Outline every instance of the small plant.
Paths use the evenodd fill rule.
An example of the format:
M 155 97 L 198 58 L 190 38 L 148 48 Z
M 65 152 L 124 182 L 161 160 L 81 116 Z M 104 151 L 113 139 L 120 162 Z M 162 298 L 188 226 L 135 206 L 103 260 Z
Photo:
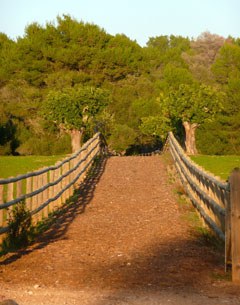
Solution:
M 178 194 L 180 196 L 187 196 L 186 190 L 185 190 L 183 185 L 179 182 L 177 182 L 175 186 L 175 190 L 176 194 Z
M 27 246 L 31 240 L 33 235 L 33 231 L 31 213 L 26 208 L 26 206 L 25 201 L 21 201 L 13 207 L 13 208 L 9 214 L 8 225 L 9 229 L 6 237 L 3 241 L 2 246 L 2 252 L 4 253 L 14 251 L 16 250 Z

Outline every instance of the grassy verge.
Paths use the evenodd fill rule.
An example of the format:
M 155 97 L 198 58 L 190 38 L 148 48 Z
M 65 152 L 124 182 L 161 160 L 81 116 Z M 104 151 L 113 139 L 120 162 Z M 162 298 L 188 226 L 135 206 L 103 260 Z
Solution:
M 196 210 L 189 199 L 185 190 L 179 179 L 172 159 L 169 159 L 169 155 L 164 156 L 164 160 L 167 164 L 168 178 L 169 183 L 173 185 L 174 191 L 177 197 L 179 207 L 182 213 L 182 219 L 188 223 L 192 233 L 197 239 L 201 243 L 222 252 L 224 250 L 223 243 L 215 237 L 215 235 L 209 230 L 207 226 L 204 225 L 202 220 L 198 214 Z
M 240 156 L 215 156 L 203 155 L 199 155 L 197 156 L 191 156 L 191 159 L 195 162 L 201 166 L 206 170 L 210 172 L 224 180 L 227 180 L 232 170 L 236 167 L 240 167 Z
M 49 166 L 55 164 L 55 162 L 64 158 L 64 156 L 62 155 L 57 155 L 55 156 L 1 156 L 0 159 L 0 177 L 3 178 L 7 178 L 12 176 L 16 176 L 22 174 L 36 170 L 45 166 Z
M 181 211 L 181 219 L 188 224 L 189 228 L 189 232 L 193 239 L 198 243 L 203 246 L 208 248 L 211 252 L 215 254 L 218 262 L 223 266 L 224 266 L 224 243 L 215 236 L 206 225 L 204 225 L 201 218 L 188 197 L 183 186 L 178 179 L 178 175 L 172 160 L 169 154 L 165 154 L 164 159 L 167 166 L 168 172 L 168 179 L 169 183 L 173 185 L 173 190 L 176 195 L 180 211 Z M 223 267 L 221 270 L 215 270 L 210 274 L 211 278 L 215 281 L 231 281 L 231 271 L 225 272 Z M 205 167 L 210 172 L 210 168 L 206 166 L 202 166 L 206 164 L 204 162 L 198 165 Z M 203 161 L 205 161 L 204 157 L 211 157 L 209 156 L 200 156 L 203 157 Z M 219 170 L 217 173 L 215 170 L 215 175 L 219 175 Z M 226 174 L 229 167 L 226 167 Z M 220 168 L 222 172 L 222 167 L 220 164 Z M 196 159 L 200 157 L 197 155 Z M 236 167 L 236 163 L 234 166 Z

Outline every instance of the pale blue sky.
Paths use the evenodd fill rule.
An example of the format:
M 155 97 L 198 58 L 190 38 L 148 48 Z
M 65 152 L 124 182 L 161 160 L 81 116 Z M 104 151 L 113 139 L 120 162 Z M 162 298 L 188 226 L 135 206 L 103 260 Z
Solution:
M 145 45 L 149 37 L 172 34 L 192 37 L 196 37 L 206 30 L 226 37 L 229 35 L 236 37 L 240 37 L 240 0 L 0 0 L 0 32 L 6 33 L 9 37 L 14 38 L 24 35 L 24 30 L 25 26 L 35 21 L 43 25 L 48 21 L 55 21 L 57 15 L 68 14 L 79 20 L 96 24 L 103 28 L 110 34 L 123 33 L 140 44 Z

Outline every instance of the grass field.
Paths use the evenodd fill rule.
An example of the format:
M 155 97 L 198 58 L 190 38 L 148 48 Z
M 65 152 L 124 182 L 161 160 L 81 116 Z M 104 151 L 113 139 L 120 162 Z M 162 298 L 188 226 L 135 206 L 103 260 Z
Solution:
M 0 178 L 7 178 L 13 176 L 15 176 L 36 170 L 46 166 L 54 165 L 56 161 L 61 160 L 65 157 L 62 155 L 57 155 L 55 156 L 1 156 L 0 159 Z
M 197 156 L 192 156 L 191 159 L 198 164 L 204 168 L 208 171 L 212 173 L 216 176 L 220 176 L 223 180 L 227 180 L 232 170 L 236 167 L 240 167 L 240 156 L 215 156 L 199 155 Z
M 61 160 L 66 156 L 60 155 L 55 156 L 0 156 L 0 178 L 6 178 L 11 176 L 15 176 L 36 170 L 46 166 L 54 165 L 56 161 Z M 198 164 L 207 170 L 215 175 L 220 177 L 225 181 L 228 177 L 233 168 L 240 167 L 240 156 L 215 156 L 199 155 L 197 156 L 192 156 L 191 159 Z

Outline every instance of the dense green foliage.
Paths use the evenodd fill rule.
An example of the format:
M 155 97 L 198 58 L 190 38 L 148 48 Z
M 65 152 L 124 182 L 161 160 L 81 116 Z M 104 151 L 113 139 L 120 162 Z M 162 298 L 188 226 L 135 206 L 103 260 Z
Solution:
M 59 125 L 63 125 L 65 129 L 81 128 L 82 126 L 86 127 L 94 118 L 101 108 L 102 108 L 108 104 L 108 96 L 103 90 L 98 88 L 96 89 L 89 87 L 85 87 L 81 88 L 77 87 L 72 87 L 66 88 L 60 91 L 51 91 L 46 98 L 46 101 L 43 106 L 44 112 L 47 119 L 51 120 Z
M 142 47 L 122 34 L 110 35 L 96 25 L 78 21 L 66 15 L 57 18 L 56 23 L 48 23 L 44 26 L 34 23 L 26 27 L 24 36 L 14 41 L 8 38 L 4 33 L 0 33 L 0 155 L 20 154 L 24 155 L 69 153 L 71 149 L 71 142 L 69 134 L 63 131 L 85 128 L 85 140 L 97 130 L 103 132 L 112 150 L 123 153 L 132 153 L 147 148 L 152 148 L 161 146 L 169 130 L 173 130 L 182 136 L 182 124 L 185 119 L 198 125 L 197 134 L 197 145 L 200 152 L 210 154 L 240 154 L 240 46 L 239 39 L 221 37 L 207 32 L 194 39 L 174 35 L 151 37 L 146 46 Z

